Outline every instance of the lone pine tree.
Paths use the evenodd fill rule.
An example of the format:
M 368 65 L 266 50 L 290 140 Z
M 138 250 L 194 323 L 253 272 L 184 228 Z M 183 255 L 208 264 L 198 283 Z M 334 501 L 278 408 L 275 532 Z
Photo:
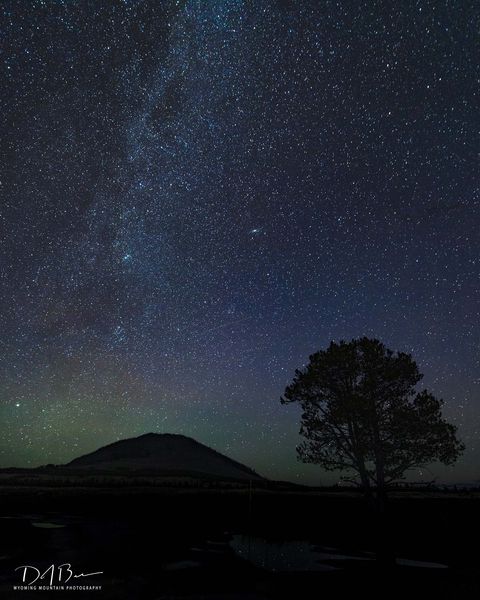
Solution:
M 302 462 L 315 463 L 330 471 L 337 470 L 348 472 L 344 480 L 360 483 L 369 499 L 375 496 L 377 508 L 383 510 L 386 490 L 389 485 L 404 478 L 407 471 L 437 461 L 451 466 L 465 449 L 456 436 L 456 428 L 441 416 L 442 401 L 426 390 L 417 392 L 416 387 L 422 377 L 415 362 L 409 354 L 389 350 L 380 341 L 363 337 L 349 342 L 331 343 L 327 349 L 311 355 L 307 366 L 301 370 L 296 370 L 293 382 L 287 387 L 281 400 L 284 403 L 298 402 L 302 409 L 300 434 L 306 439 L 296 450 Z

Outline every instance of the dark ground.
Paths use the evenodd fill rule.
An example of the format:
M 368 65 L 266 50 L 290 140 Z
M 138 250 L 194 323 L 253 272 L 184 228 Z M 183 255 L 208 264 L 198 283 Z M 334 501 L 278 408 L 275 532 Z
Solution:
M 390 499 L 389 520 L 383 527 L 397 557 L 445 564 L 448 568 L 421 568 L 409 566 L 383 566 L 369 554 L 376 551 L 378 533 L 368 510 L 359 494 L 348 491 L 317 491 L 252 489 L 246 487 L 219 489 L 208 483 L 207 487 L 149 486 L 83 487 L 78 483 L 63 487 L 42 486 L 38 485 L 3 485 L 0 489 L 0 598 L 67 598 L 137 599 L 196 598 L 236 599 L 291 598 L 340 598 L 344 597 L 471 599 L 480 597 L 480 571 L 476 544 L 480 538 L 480 497 L 479 493 L 397 492 Z M 273 541 L 302 540 L 355 557 L 367 557 L 371 560 L 327 559 L 322 564 L 338 568 L 328 572 L 300 571 L 271 571 L 252 564 L 258 537 Z M 13 570 L 20 565 L 35 565 L 43 570 L 53 563 L 57 565 L 70 561 L 75 572 L 105 571 L 103 575 L 76 580 L 75 585 L 102 585 L 102 591 L 48 591 L 38 592 L 14 591 L 12 585 L 21 583 L 21 575 Z M 228 545 L 234 534 L 245 534 L 249 544 L 241 558 Z M 52 528 L 33 524 L 38 522 L 64 526 Z

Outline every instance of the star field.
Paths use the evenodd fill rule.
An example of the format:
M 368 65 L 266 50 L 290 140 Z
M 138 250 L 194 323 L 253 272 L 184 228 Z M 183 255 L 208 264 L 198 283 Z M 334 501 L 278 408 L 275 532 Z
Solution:
M 50 0 L 4 1 L 1 7 L 3 50 L 0 57 L 1 185 L 1 294 L 0 465 L 21 466 L 63 462 L 111 441 L 152 431 L 183 433 L 248 464 L 269 477 L 326 483 L 337 478 L 296 462 L 299 412 L 278 402 L 283 389 L 310 354 L 331 341 L 365 335 L 377 337 L 394 349 L 411 352 L 425 375 L 424 384 L 446 401 L 445 414 L 457 424 L 468 451 L 455 470 L 432 467 L 432 472 L 445 481 L 476 480 L 480 474 L 479 253 L 477 12 L 473 3 L 461 1 L 376 2 L 207 1 Z

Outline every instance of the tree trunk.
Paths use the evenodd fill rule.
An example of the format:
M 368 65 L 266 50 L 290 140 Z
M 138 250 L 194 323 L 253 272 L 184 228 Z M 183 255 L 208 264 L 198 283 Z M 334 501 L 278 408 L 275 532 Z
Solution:
M 377 547 L 377 560 L 380 565 L 385 568 L 391 568 L 395 566 L 396 562 L 395 554 L 392 542 L 393 531 L 389 513 L 387 506 L 387 497 L 385 489 L 377 488 L 376 499 L 376 523 L 377 533 L 376 537 Z
M 392 536 L 392 529 L 387 508 L 387 494 L 385 480 L 385 468 L 383 451 L 378 428 L 378 424 L 374 418 L 373 423 L 373 428 L 375 451 L 376 483 L 376 503 L 377 543 L 377 559 L 380 564 L 385 567 L 393 567 L 396 562 L 391 536 Z

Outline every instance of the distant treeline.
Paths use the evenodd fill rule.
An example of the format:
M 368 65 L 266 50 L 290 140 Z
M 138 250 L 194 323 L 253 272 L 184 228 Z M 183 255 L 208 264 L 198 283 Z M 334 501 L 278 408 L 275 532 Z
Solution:
M 17 486 L 37 488 L 43 487 L 54 488 L 159 488 L 182 489 L 253 490 L 313 493 L 336 493 L 362 495 L 358 487 L 341 484 L 336 484 L 328 486 L 308 486 L 289 482 L 266 480 L 240 480 L 228 479 L 218 480 L 209 475 L 200 473 L 164 474 L 144 474 L 138 473 L 126 474 L 96 473 L 95 475 L 75 472 L 60 473 L 55 470 L 40 469 L 36 471 L 29 471 L 18 469 L 0 470 L 0 486 Z M 391 488 L 392 492 L 453 493 L 471 493 L 480 492 L 480 485 L 464 484 L 445 485 L 432 482 L 402 482 Z
M 294 484 L 262 480 L 241 480 L 227 479 L 217 480 L 208 475 L 194 474 L 171 476 L 160 475 L 114 474 L 52 474 L 43 472 L 26 474 L 17 472 L 0 473 L 0 486 L 17 486 L 37 488 L 43 487 L 74 488 L 88 487 L 93 488 L 140 488 L 149 487 L 162 488 L 217 489 L 239 490 L 248 489 L 260 489 L 285 490 L 310 489 Z

